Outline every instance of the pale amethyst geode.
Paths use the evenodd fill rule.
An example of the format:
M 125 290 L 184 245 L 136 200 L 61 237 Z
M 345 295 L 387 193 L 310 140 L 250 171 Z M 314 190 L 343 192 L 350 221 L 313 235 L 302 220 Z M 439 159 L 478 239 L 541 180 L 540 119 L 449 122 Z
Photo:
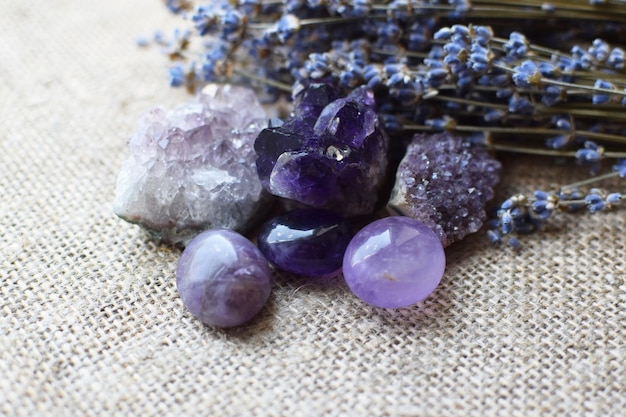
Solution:
M 139 127 L 128 143 L 131 156 L 123 162 L 117 182 L 114 211 L 119 217 L 143 227 L 156 238 L 168 243 L 185 245 L 189 240 L 202 231 L 211 228 L 224 228 L 245 231 L 266 208 L 268 195 L 263 189 L 255 168 L 256 155 L 253 146 L 256 136 L 267 125 L 267 118 L 253 91 L 237 86 L 212 84 L 205 87 L 195 99 L 169 112 L 157 107 L 146 113 L 139 122 Z

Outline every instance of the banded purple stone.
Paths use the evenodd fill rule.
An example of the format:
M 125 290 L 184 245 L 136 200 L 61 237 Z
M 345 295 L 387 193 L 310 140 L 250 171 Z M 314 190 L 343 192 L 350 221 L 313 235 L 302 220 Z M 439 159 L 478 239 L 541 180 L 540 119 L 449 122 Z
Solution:
M 203 323 L 219 327 L 232 327 L 240 325 L 252 319 L 262 308 L 268 299 L 271 291 L 271 270 L 266 260 L 254 244 L 241 235 L 233 231 L 224 229 L 213 229 L 204 232 L 193 238 L 181 255 L 176 272 L 176 284 L 181 299 L 186 308 Z
M 362 300 L 377 307 L 388 308 L 399 308 L 412 305 L 422 300 L 432 293 L 439 284 L 445 269 L 445 254 L 440 240 L 427 225 L 407 217 L 398 216 L 380 219 L 365 227 L 356 234 L 347 247 L 343 262 L 343 275 L 351 291 Z
M 258 247 L 268 260 L 282 270 L 306 276 L 326 276 L 337 272 L 341 269 L 344 252 L 352 236 L 351 228 L 348 222 L 337 214 L 324 210 L 307 208 L 309 209 L 298 209 L 285 213 L 270 220 L 262 227 L 257 240 Z

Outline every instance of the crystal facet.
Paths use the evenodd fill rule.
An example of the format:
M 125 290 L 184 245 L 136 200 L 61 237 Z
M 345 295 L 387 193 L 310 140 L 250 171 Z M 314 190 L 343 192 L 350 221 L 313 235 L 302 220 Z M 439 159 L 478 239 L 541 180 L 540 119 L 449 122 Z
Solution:
M 325 276 L 338 272 L 341 268 L 344 251 L 352 236 L 351 228 L 347 221 L 334 213 L 323 210 L 310 208 L 308 209 L 296 209 L 273 218 L 262 227 L 257 240 L 258 247 L 266 257 L 270 261 L 280 269 L 307 276 Z
M 176 283 L 179 294 L 183 303 L 192 314 L 205 324 L 221 327 L 233 327 L 245 323 L 257 314 L 268 300 L 271 289 L 271 269 L 260 251 L 248 240 L 234 231 L 223 229 L 212 229 L 204 232 L 192 239 L 181 255 L 176 272 Z
M 126 220 L 143 226 L 157 238 L 170 243 L 183 244 L 203 230 L 216 227 L 245 230 L 262 211 L 268 197 L 262 187 L 254 166 L 256 155 L 253 148 L 254 139 L 266 124 L 266 115 L 252 91 L 241 87 L 225 85 L 208 85 L 196 99 L 168 113 L 160 108 L 151 109 L 139 122 L 139 128 L 129 142 L 131 157 L 124 162 L 118 178 L 114 208 L 116 214 Z
M 406 217 L 397 216 L 380 219 L 366 226 L 356 234 L 347 247 L 343 262 L 343 273 L 348 286 L 355 295 L 371 305 L 386 308 L 397 308 L 409 306 L 422 300 L 434 291 L 441 279 L 445 268 L 445 254 L 440 240 L 427 225 Z
M 389 207 L 405 215 L 420 221 L 431 227 L 445 247 L 469 234 L 476 232 L 482 225 L 486 217 L 485 205 L 494 195 L 493 188 L 499 181 L 500 163 L 491 157 L 485 149 L 464 143 L 461 138 L 446 133 L 431 135 L 415 135 L 397 171 L 396 180 L 389 203 Z
M 365 88 L 358 88 L 345 98 L 335 99 L 336 93 L 327 83 L 309 83 L 301 89 L 296 89 L 295 116 L 285 122 L 282 126 L 264 129 L 255 141 L 255 149 L 258 155 L 257 168 L 263 186 L 272 194 L 297 201 L 309 206 L 331 210 L 346 215 L 369 214 L 373 209 L 384 177 L 387 161 L 388 138 L 381 126 L 374 108 L 373 94 Z

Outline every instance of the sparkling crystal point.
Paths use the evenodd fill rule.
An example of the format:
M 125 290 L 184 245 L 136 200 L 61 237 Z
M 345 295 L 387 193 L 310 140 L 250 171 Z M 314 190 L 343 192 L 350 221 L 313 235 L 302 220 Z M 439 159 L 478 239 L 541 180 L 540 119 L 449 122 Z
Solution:
M 259 180 L 254 164 L 256 157 L 253 147 L 256 136 L 266 125 L 266 115 L 252 90 L 230 85 L 208 85 L 196 99 L 169 112 L 159 108 L 153 109 L 141 118 L 138 129 L 129 142 L 130 158 L 123 162 L 117 183 L 114 212 L 125 220 L 141 225 L 156 238 L 169 243 L 184 245 L 190 239 L 203 230 L 215 227 L 244 230 L 254 222 L 267 204 L 268 198 Z
M 373 95 L 362 87 L 346 98 L 334 99 L 320 109 L 320 105 L 333 97 L 329 85 L 322 83 L 306 84 L 296 96 L 301 98 L 296 104 L 295 117 L 289 120 L 282 126 L 263 130 L 255 143 L 255 149 L 258 153 L 257 168 L 263 186 L 272 194 L 297 201 L 316 208 L 326 209 L 346 215 L 368 214 L 373 210 L 385 173 L 387 162 L 388 137 L 382 128 L 374 108 Z

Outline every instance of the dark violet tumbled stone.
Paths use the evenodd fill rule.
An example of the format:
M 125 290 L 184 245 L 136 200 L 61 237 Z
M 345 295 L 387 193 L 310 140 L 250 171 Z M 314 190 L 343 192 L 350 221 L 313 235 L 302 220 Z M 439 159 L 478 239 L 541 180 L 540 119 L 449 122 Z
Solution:
M 344 251 L 352 236 L 351 228 L 348 222 L 340 216 L 328 211 L 317 209 L 297 209 L 276 217 L 265 224 L 260 231 L 258 238 L 258 246 L 265 257 L 280 269 L 307 276 L 326 276 L 337 272 L 341 269 Z
M 407 217 L 396 216 L 378 220 L 365 227 L 356 234 L 347 247 L 343 262 L 343 274 L 350 289 L 358 297 L 372 305 L 385 308 L 397 308 L 409 306 L 422 300 L 432 293 L 439 284 L 445 269 L 445 252 L 437 235 L 425 224 Z
M 271 291 L 271 270 L 266 260 L 253 243 L 237 233 L 227 229 L 213 229 L 204 232 L 194 238 L 183 251 L 176 270 L 176 283 L 179 294 L 183 303 L 193 315 L 206 324 L 219 327 L 232 327 L 240 325 L 250 320 L 260 311 L 268 299 Z
M 388 138 L 381 125 L 374 107 L 373 93 L 363 87 L 355 90 L 345 98 L 337 99 L 333 87 L 326 83 L 309 83 L 297 91 L 294 116 L 279 127 L 267 128 L 260 133 L 255 143 L 255 150 L 258 156 L 256 163 L 260 180 L 265 189 L 277 196 L 298 201 L 308 206 L 330 210 L 346 215 L 370 214 L 373 210 L 384 178 L 387 162 Z

